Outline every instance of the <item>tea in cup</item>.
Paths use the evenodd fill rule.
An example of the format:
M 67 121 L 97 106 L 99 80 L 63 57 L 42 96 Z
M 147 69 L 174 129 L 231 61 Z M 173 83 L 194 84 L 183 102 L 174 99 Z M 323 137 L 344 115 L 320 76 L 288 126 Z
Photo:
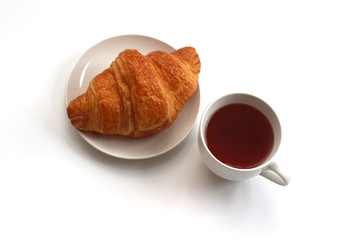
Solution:
M 289 180 L 279 169 L 277 165 L 272 159 L 279 147 L 281 139 L 281 128 L 279 120 L 277 116 L 270 106 L 262 100 L 254 96 L 240 93 L 235 93 L 220 97 L 207 106 L 200 120 L 199 135 L 199 147 L 202 159 L 206 166 L 217 175 L 223 178 L 236 181 L 243 180 L 259 175 L 268 179 L 281 185 L 287 185 Z

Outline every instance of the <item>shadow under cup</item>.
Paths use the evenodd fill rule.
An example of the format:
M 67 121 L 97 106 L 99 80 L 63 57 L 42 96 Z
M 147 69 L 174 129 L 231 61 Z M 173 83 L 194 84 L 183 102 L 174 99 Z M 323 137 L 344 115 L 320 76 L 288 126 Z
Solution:
M 202 159 L 206 166 L 213 172 L 219 176 L 231 180 L 244 180 L 260 174 L 264 169 L 269 168 L 272 163 L 272 158 L 278 150 L 281 140 L 281 126 L 278 117 L 270 106 L 262 100 L 254 96 L 240 93 L 235 93 L 220 97 L 208 105 L 204 111 L 200 121 L 199 134 L 199 147 Z M 220 109 L 228 105 L 232 105 L 233 104 L 244 104 L 255 108 L 265 115 L 271 125 L 273 132 L 273 136 L 274 136 L 272 148 L 263 162 L 256 166 L 251 168 L 236 168 L 228 165 L 217 159 L 211 152 L 207 144 L 206 135 L 208 124 L 213 115 Z M 279 184 L 284 185 L 288 184 L 282 182 L 283 177 L 280 175 L 281 179 L 277 182 L 277 180 L 269 179 Z

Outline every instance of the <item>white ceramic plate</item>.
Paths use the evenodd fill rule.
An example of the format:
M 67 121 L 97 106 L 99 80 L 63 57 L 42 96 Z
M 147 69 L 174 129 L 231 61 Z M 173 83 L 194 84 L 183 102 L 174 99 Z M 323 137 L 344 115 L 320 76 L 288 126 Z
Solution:
M 121 158 L 130 159 L 141 159 L 153 157 L 164 153 L 175 147 L 185 139 L 192 129 L 196 121 L 200 104 L 200 93 L 199 88 L 194 95 L 185 105 L 175 122 L 168 128 L 161 132 L 144 138 L 136 139 L 122 136 L 108 135 L 104 135 L 79 131 L 80 135 L 91 145 L 97 149 L 109 155 Z M 70 75 L 66 88 L 66 106 L 74 98 L 85 92 L 91 80 L 105 69 L 109 67 L 112 61 L 117 57 L 118 53 L 126 49 L 131 48 L 136 49 L 143 54 L 156 50 L 161 50 L 171 52 L 176 49 L 163 42 L 153 38 L 137 35 L 125 35 L 107 39 L 95 45 L 84 53 L 76 63 Z

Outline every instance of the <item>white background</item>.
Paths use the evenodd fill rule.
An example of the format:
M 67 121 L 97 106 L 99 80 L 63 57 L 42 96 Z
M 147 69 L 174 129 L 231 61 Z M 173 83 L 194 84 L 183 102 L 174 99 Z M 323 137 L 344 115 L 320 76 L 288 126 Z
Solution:
M 359 187 L 360 99 L 358 82 L 360 78 L 360 3 L 356 1 L 179 1 L 90 1 L 0 0 L 0 102 L 1 106 L 0 131 L 0 239 L 176 239 L 264 239 L 324 239 L 331 237 L 346 239 L 359 239 Z M 243 92 L 255 95 L 268 102 L 277 113 L 282 124 L 283 136 L 281 145 L 275 159 L 292 180 L 288 187 L 281 187 L 259 176 L 244 182 L 232 182 L 223 180 L 210 173 L 201 162 L 197 144 L 198 121 L 186 141 L 170 152 L 154 159 L 134 161 L 113 158 L 95 150 L 82 139 L 69 123 L 65 109 L 65 84 L 76 60 L 89 48 L 98 42 L 107 38 L 126 34 L 138 34 L 150 36 L 166 42 L 175 48 L 194 46 L 199 53 L 202 65 L 200 77 L 201 95 L 201 113 L 210 101 L 220 95 L 232 92 Z

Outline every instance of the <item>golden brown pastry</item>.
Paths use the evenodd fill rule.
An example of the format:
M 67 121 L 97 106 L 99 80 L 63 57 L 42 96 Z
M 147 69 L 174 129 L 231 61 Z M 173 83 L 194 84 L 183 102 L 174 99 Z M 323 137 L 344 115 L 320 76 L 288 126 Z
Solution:
M 194 48 L 186 47 L 175 51 L 171 54 L 163 51 L 154 51 L 145 56 L 133 49 L 128 49 L 121 52 L 115 60 L 111 63 L 110 67 L 94 78 L 90 83 L 87 91 L 70 102 L 67 108 L 67 114 L 73 126 L 82 131 L 89 131 L 107 134 L 116 134 L 134 137 L 143 137 L 161 131 L 172 124 L 185 104 L 195 92 L 198 86 L 198 76 L 201 66 L 198 54 Z

